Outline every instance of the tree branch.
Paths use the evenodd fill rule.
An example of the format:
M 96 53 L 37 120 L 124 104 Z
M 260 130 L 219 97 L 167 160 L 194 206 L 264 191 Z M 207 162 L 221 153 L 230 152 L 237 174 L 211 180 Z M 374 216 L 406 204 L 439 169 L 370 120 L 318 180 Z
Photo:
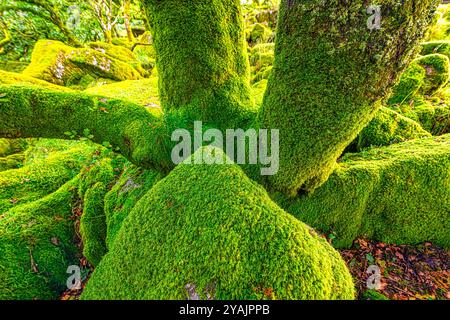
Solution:
M 162 170 L 167 170 L 173 166 L 170 157 L 170 151 L 166 143 L 171 138 L 166 136 L 165 129 L 162 119 L 152 115 L 143 107 L 123 101 L 87 95 L 76 92 L 59 92 L 33 86 L 15 85 L 11 86 L 0 86 L 0 137 L 7 138 L 16 138 L 37 137 L 61 139 L 76 139 L 87 136 L 93 141 L 99 144 L 107 144 L 137 165 L 144 167 L 155 167 Z

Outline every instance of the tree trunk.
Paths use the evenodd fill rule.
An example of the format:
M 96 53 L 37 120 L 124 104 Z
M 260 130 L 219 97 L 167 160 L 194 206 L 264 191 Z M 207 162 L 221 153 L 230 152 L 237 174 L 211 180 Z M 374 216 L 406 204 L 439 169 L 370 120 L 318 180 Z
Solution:
M 343 151 L 371 119 L 381 105 L 381 99 L 387 96 L 392 85 L 396 83 L 398 77 L 415 55 L 414 49 L 432 20 L 434 11 L 440 0 L 405 0 L 402 5 L 396 0 L 381 0 L 381 29 L 369 30 L 370 14 L 366 14 L 365 1 L 282 0 L 277 35 L 274 65 L 259 117 L 260 127 L 280 129 L 280 172 L 268 180 L 272 188 L 294 195 L 300 189 L 311 191 L 326 181 L 333 170 L 336 161 Z
M 131 19 L 130 13 L 131 9 L 131 0 L 125 0 L 124 3 L 124 22 L 127 34 L 128 40 L 130 43 L 134 42 L 135 39 L 131 28 L 131 23 L 130 19 Z
M 251 113 L 252 103 L 249 86 L 249 70 L 246 52 L 241 7 L 239 0 L 191 0 L 187 1 L 173 0 L 160 1 L 156 0 L 142 0 L 152 28 L 155 48 L 157 53 L 157 63 L 159 78 L 160 99 L 164 110 L 167 114 L 183 114 L 184 118 L 193 120 L 183 122 L 188 126 L 193 126 L 194 120 L 201 120 L 221 128 L 226 128 L 237 123 L 244 118 L 248 118 Z

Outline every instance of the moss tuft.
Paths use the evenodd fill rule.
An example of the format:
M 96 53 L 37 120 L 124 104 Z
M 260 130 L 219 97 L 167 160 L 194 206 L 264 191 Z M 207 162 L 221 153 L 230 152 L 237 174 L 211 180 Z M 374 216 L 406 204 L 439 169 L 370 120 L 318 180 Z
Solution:
M 180 164 L 167 177 L 157 183 L 138 203 L 125 220 L 116 238 L 112 249 L 108 252 L 94 272 L 83 293 L 82 299 L 188 299 L 194 290 L 203 299 L 354 299 L 354 288 L 350 274 L 340 255 L 322 238 L 311 229 L 282 210 L 271 201 L 264 189 L 248 179 L 237 165 L 193 165 Z
M 358 236 L 388 243 L 403 244 L 416 244 L 428 241 L 447 248 L 450 244 L 450 175 L 450 134 L 439 137 L 426 138 L 392 145 L 388 147 L 375 148 L 359 153 L 345 155 L 329 180 L 312 195 L 303 195 L 294 200 L 290 200 L 280 194 L 273 195 L 282 207 L 302 221 L 324 232 L 335 236 L 333 244 L 338 247 L 349 247 Z

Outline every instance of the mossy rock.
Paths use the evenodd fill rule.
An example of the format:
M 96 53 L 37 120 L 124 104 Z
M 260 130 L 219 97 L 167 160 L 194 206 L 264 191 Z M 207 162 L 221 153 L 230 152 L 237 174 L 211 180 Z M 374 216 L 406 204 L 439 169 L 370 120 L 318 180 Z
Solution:
M 325 233 L 334 235 L 333 245 L 337 247 L 349 247 L 358 236 L 374 240 L 398 244 L 416 244 L 428 241 L 447 248 L 450 244 L 450 191 L 450 135 L 419 139 L 380 148 L 375 148 L 359 153 L 345 155 L 328 181 L 311 195 L 302 195 L 295 199 L 288 199 L 280 194 L 272 195 L 282 207 L 302 221 Z
M 269 41 L 273 36 L 273 32 L 269 27 L 262 23 L 257 23 L 252 26 L 247 35 L 247 41 L 252 44 L 265 43 Z
M 450 58 L 450 40 L 441 40 L 439 41 L 434 41 L 422 43 L 422 47 L 421 54 L 424 55 L 434 54 L 437 53 L 445 55 Z
M 416 63 L 412 63 L 402 75 L 399 84 L 394 88 L 391 96 L 388 101 L 389 105 L 399 104 L 407 102 L 412 99 L 419 90 L 423 84 L 426 76 L 426 72 L 425 69 Z
M 0 157 L 5 157 L 13 154 L 22 152 L 26 150 L 28 146 L 28 141 L 25 139 L 0 139 Z
M 75 231 L 72 219 L 72 199 L 74 195 L 74 184 L 68 183 L 55 192 L 36 201 L 15 207 L 0 216 L 0 299 L 20 300 L 57 299 L 63 291 L 67 289 L 66 282 L 69 276 L 66 271 L 70 265 L 78 265 L 77 248 L 74 242 Z
M 420 98 L 415 98 L 412 104 L 406 104 L 395 106 L 391 106 L 392 109 L 409 118 L 419 123 L 422 127 L 433 135 L 442 135 L 450 133 L 450 108 L 445 104 L 435 104 L 426 99 Z
M 0 215 L 11 208 L 26 203 L 36 200 L 55 191 L 68 181 L 78 174 L 80 170 L 87 162 L 93 149 L 79 148 L 75 148 L 67 151 L 54 154 L 45 159 L 39 160 L 31 164 L 15 170 L 11 170 L 0 172 Z
M 25 158 L 25 156 L 22 152 L 18 154 L 13 154 L 6 157 L 0 157 L 0 172 L 21 167 Z
M 30 64 L 23 72 L 25 75 L 44 80 L 58 85 L 69 86 L 74 86 L 79 85 L 82 80 L 86 75 L 90 75 L 95 78 L 99 77 L 112 79 L 117 81 L 130 80 L 136 80 L 142 78 L 141 74 L 130 63 L 122 61 L 99 51 L 89 48 L 72 48 L 58 41 L 50 40 L 39 40 L 35 45 Z
M 422 128 L 420 124 L 415 121 L 400 114 L 388 108 L 382 107 L 371 121 L 368 126 L 363 129 L 356 140 L 356 149 L 360 151 L 366 148 L 374 146 L 386 146 L 395 143 L 403 142 L 409 140 L 427 137 L 431 136 L 431 134 Z
M 4 71 L 0 70 L 0 84 L 4 85 L 17 84 L 21 84 L 29 86 L 35 86 L 42 87 L 57 91 L 68 92 L 72 92 L 73 90 L 62 86 L 53 84 L 53 83 L 38 79 L 22 74 Z
M 162 179 L 163 175 L 157 171 L 151 170 L 144 170 L 129 163 L 126 163 L 124 169 L 117 182 L 106 195 L 104 200 L 107 229 L 106 238 L 106 245 L 108 249 L 112 248 L 116 237 L 124 221 L 136 204 L 158 181 Z
M 424 68 L 426 73 L 426 76 L 423 84 L 419 90 L 419 93 L 430 96 L 437 92 L 447 84 L 450 78 L 449 58 L 447 56 L 440 54 L 432 54 L 420 58 L 415 61 L 416 63 Z
M 138 203 L 125 220 L 116 238 L 113 246 L 95 270 L 82 295 L 82 299 L 187 299 L 194 293 L 202 299 L 353 299 L 355 292 L 350 273 L 338 252 L 310 228 L 285 212 L 272 202 L 264 189 L 247 178 L 238 165 L 195 165 L 181 164 L 166 177 L 155 185 Z M 220 158 L 221 151 L 214 149 Z

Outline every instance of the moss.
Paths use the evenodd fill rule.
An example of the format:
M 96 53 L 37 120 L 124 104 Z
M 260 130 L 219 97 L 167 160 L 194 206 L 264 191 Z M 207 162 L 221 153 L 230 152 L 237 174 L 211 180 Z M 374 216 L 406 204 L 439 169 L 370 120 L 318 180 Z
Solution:
M 136 204 L 153 186 L 157 182 L 162 178 L 162 174 L 153 170 L 144 170 L 128 163 L 125 167 L 120 177 L 117 182 L 105 196 L 105 208 L 107 228 L 107 237 L 106 242 L 108 250 L 113 247 L 114 241 L 124 221 Z
M 115 240 L 113 247 L 95 270 L 83 293 L 82 299 L 185 299 L 189 297 L 188 288 L 193 289 L 203 299 L 329 299 L 354 299 L 354 288 L 350 274 L 339 254 L 322 238 L 311 229 L 282 210 L 271 201 L 264 189 L 248 179 L 237 165 L 191 165 L 183 164 L 178 166 L 165 178 L 157 183 L 138 203 L 125 220 Z
M 72 92 L 72 90 L 68 88 L 61 86 L 53 84 L 49 82 L 37 79 L 23 74 L 8 72 L 0 70 L 0 84 L 4 85 L 17 84 L 21 84 L 29 86 L 35 86 L 42 87 L 57 91 L 68 92 Z
M 77 249 L 73 241 L 75 235 L 73 226 L 71 204 L 74 193 L 74 186 L 69 182 L 55 192 L 34 202 L 18 206 L 10 210 L 0 217 L 0 299 L 9 299 L 13 300 L 22 299 L 32 300 L 39 299 L 56 299 L 66 288 L 66 281 L 69 275 L 65 272 L 70 265 L 78 265 Z
M 0 172 L 0 214 L 1 214 L 13 207 L 32 201 L 36 200 L 55 191 L 65 183 L 74 177 L 89 158 L 93 149 L 79 148 L 51 155 L 47 159 L 38 161 L 34 163 L 15 170 L 11 170 Z
M 152 113 L 156 115 L 162 115 L 158 93 L 158 79 L 156 74 L 153 74 L 149 79 L 137 80 L 129 80 L 106 85 L 97 86 L 89 88 L 84 91 L 89 94 L 97 95 L 124 100 L 144 106 Z
M 152 25 L 153 42 L 157 57 L 157 66 L 159 78 L 159 90 L 162 110 L 172 119 L 181 117 L 190 121 L 180 121 L 177 126 L 187 123 L 193 127 L 193 120 L 203 120 L 205 124 L 221 129 L 237 126 L 240 121 L 254 115 L 255 109 L 250 95 L 248 58 L 246 52 L 240 0 L 226 0 L 188 1 L 168 0 L 163 2 L 155 0 L 143 0 L 149 21 Z
M 427 33 L 426 41 L 441 40 L 450 40 L 450 18 L 449 11 L 450 13 L 450 8 L 447 4 L 443 4 L 439 6 L 434 19 L 434 24 Z
M 435 41 L 422 43 L 422 49 L 421 54 L 424 55 L 434 54 L 437 53 L 445 55 L 450 58 L 450 40 L 441 40 L 439 41 Z
M 368 290 L 364 292 L 361 297 L 362 300 L 389 300 L 389 298 L 382 294 L 374 290 Z
M 28 141 L 25 139 L 0 139 L 0 157 L 3 157 L 22 152 L 27 149 L 28 145 Z
M 255 83 L 252 87 L 253 96 L 256 104 L 259 106 L 262 104 L 263 99 L 265 91 L 267 87 L 267 79 L 262 79 L 262 80 Z
M 450 135 L 440 136 L 415 140 L 344 156 L 329 180 L 312 195 L 303 195 L 294 200 L 290 200 L 279 194 L 272 195 L 282 207 L 302 221 L 324 232 L 336 236 L 332 244 L 338 247 L 349 247 L 358 236 L 388 243 L 403 244 L 416 244 L 428 241 L 444 247 L 449 247 L 450 241 L 450 215 Z
M 450 108 L 445 104 L 435 104 L 426 99 L 420 98 L 415 98 L 412 104 L 405 104 L 397 106 L 391 108 L 405 116 L 421 124 L 422 127 L 433 135 L 442 135 L 450 132 Z
M 395 104 L 408 103 L 414 96 L 419 90 L 422 86 L 426 77 L 426 73 L 425 69 L 416 63 L 412 63 L 402 75 L 399 84 L 394 88 L 391 96 L 387 102 L 392 105 Z
M 127 80 L 129 79 L 134 80 L 142 78 L 138 71 L 130 63 L 122 61 L 99 51 L 89 48 L 72 48 L 58 41 L 50 40 L 39 40 L 34 47 L 30 65 L 23 71 L 25 75 L 44 80 L 58 85 L 73 86 L 79 85 L 83 78 L 88 74 L 94 77 L 108 78 L 119 81 Z
M 3 171 L 7 170 L 14 169 L 21 167 L 25 158 L 25 155 L 21 153 L 17 154 L 10 155 L 6 157 L 0 157 L 0 172 Z
M 368 125 L 368 126 L 363 129 L 356 140 L 356 149 L 359 151 L 372 146 L 386 146 L 395 143 L 403 142 L 409 140 L 431 136 L 431 134 L 423 129 L 420 124 L 411 119 L 404 116 L 388 108 L 382 107 Z
M 424 80 L 424 84 L 420 87 L 419 93 L 430 96 L 434 94 L 446 85 L 450 79 L 449 60 L 447 56 L 439 54 L 432 54 L 420 58 L 416 60 L 417 64 L 421 65 L 426 71 L 426 76 Z
M 168 139 L 164 130 L 162 119 L 152 114 L 141 106 L 124 101 L 98 96 L 93 96 L 82 93 L 62 93 L 35 87 L 21 86 L 0 86 L 0 112 L 6 116 L 0 118 L 0 134 L 4 137 L 38 137 L 58 139 L 88 139 L 101 145 L 105 145 L 122 154 L 132 162 L 145 167 L 154 167 L 166 170 L 173 166 L 170 156 L 170 149 L 166 149 Z
M 14 61 L 0 61 L 0 69 L 10 72 L 15 72 L 19 73 L 23 71 L 26 67 L 28 65 L 26 62 Z
M 269 27 L 262 23 L 255 23 L 251 28 L 248 33 L 247 37 L 247 41 L 252 44 L 265 43 L 269 41 L 273 36 L 273 32 L 272 31 Z
M 280 169 L 277 175 L 269 177 L 266 182 L 270 188 L 294 195 L 300 190 L 311 192 L 326 181 L 335 168 L 336 161 L 344 150 L 370 121 L 400 76 L 416 55 L 417 46 L 423 37 L 426 29 L 431 23 L 438 0 L 407 1 L 400 6 L 398 0 L 384 0 L 382 4 L 382 30 L 367 31 L 367 21 L 366 4 L 361 2 L 347 2 L 314 0 L 305 2 L 295 1 L 282 1 L 276 38 L 275 61 L 258 121 L 259 127 L 280 129 Z

